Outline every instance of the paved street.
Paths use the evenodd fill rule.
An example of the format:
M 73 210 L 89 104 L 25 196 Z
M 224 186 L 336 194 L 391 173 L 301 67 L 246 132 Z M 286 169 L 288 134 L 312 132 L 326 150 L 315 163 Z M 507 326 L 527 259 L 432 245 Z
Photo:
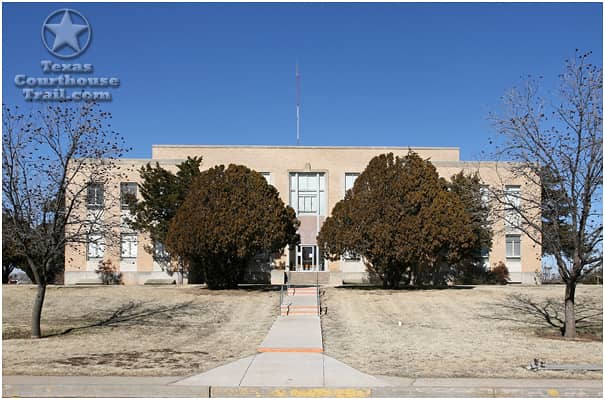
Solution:
M 575 397 L 602 398 L 602 380 L 534 379 L 420 379 L 375 377 L 386 382 L 391 386 L 371 387 L 360 385 L 351 385 L 340 387 L 274 386 L 268 376 L 266 386 L 229 386 L 217 380 L 216 385 L 178 384 L 192 378 L 176 377 L 95 377 L 3 376 L 3 397 L 254 397 L 258 396 L 267 397 L 542 397 Z

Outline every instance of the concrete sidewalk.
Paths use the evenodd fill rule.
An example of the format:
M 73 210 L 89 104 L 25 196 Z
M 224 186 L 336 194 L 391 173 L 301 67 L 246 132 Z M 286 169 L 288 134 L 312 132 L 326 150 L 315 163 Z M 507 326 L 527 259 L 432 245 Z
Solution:
M 338 387 L 357 386 L 368 387 L 391 386 L 391 384 L 359 371 L 333 358 L 317 353 L 287 353 L 271 352 L 258 354 L 179 381 L 173 384 L 188 386 L 198 385 L 238 387 Z
M 90 377 L 76 376 L 72 377 L 32 376 L 3 376 L 3 397 L 196 397 L 384 397 L 569 397 L 602 398 L 603 380 L 541 379 L 509 379 L 425 378 L 372 377 L 392 385 L 378 387 L 364 386 L 361 382 L 347 386 L 333 387 L 289 386 L 238 386 L 222 385 L 218 382 L 213 385 L 193 384 L 192 378 L 166 377 Z M 189 384 L 182 384 L 189 379 Z
M 298 315 L 294 316 L 279 316 L 270 329 L 270 330 L 258 349 L 259 352 L 307 352 L 318 353 L 323 352 L 323 347 L 320 317 L 315 315 Z

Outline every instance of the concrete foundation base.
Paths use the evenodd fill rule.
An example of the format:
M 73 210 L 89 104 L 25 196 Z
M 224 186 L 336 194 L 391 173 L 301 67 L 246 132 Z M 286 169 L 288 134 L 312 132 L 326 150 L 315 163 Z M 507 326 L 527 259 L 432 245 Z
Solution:
M 173 279 L 177 282 L 177 275 L 176 273 L 171 276 L 166 272 L 162 271 L 152 271 L 148 272 L 122 272 L 122 280 L 125 285 L 143 285 L 148 279 Z M 66 285 L 72 285 L 80 283 L 86 283 L 101 282 L 100 275 L 92 271 L 66 271 L 64 275 L 64 281 Z

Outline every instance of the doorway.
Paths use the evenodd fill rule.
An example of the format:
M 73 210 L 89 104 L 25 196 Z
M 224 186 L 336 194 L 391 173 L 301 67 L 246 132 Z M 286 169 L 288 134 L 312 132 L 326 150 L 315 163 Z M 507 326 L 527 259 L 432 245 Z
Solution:
M 295 264 L 295 271 L 319 271 L 323 270 L 323 264 L 320 260 L 319 250 L 317 245 L 299 245 L 296 247 Z

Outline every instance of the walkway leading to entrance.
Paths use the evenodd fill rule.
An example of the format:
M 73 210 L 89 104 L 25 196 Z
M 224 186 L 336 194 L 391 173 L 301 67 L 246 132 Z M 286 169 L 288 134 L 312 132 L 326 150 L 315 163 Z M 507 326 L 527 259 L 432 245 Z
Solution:
M 321 329 L 319 296 L 316 287 L 290 288 L 282 300 L 280 307 L 281 314 L 274 323 L 260 346 L 257 354 L 182 380 L 175 383 L 177 385 L 196 386 L 200 385 L 245 387 L 254 386 L 291 387 L 339 387 L 352 386 L 372 387 L 391 386 L 391 384 L 359 371 L 323 354 L 323 346 Z

